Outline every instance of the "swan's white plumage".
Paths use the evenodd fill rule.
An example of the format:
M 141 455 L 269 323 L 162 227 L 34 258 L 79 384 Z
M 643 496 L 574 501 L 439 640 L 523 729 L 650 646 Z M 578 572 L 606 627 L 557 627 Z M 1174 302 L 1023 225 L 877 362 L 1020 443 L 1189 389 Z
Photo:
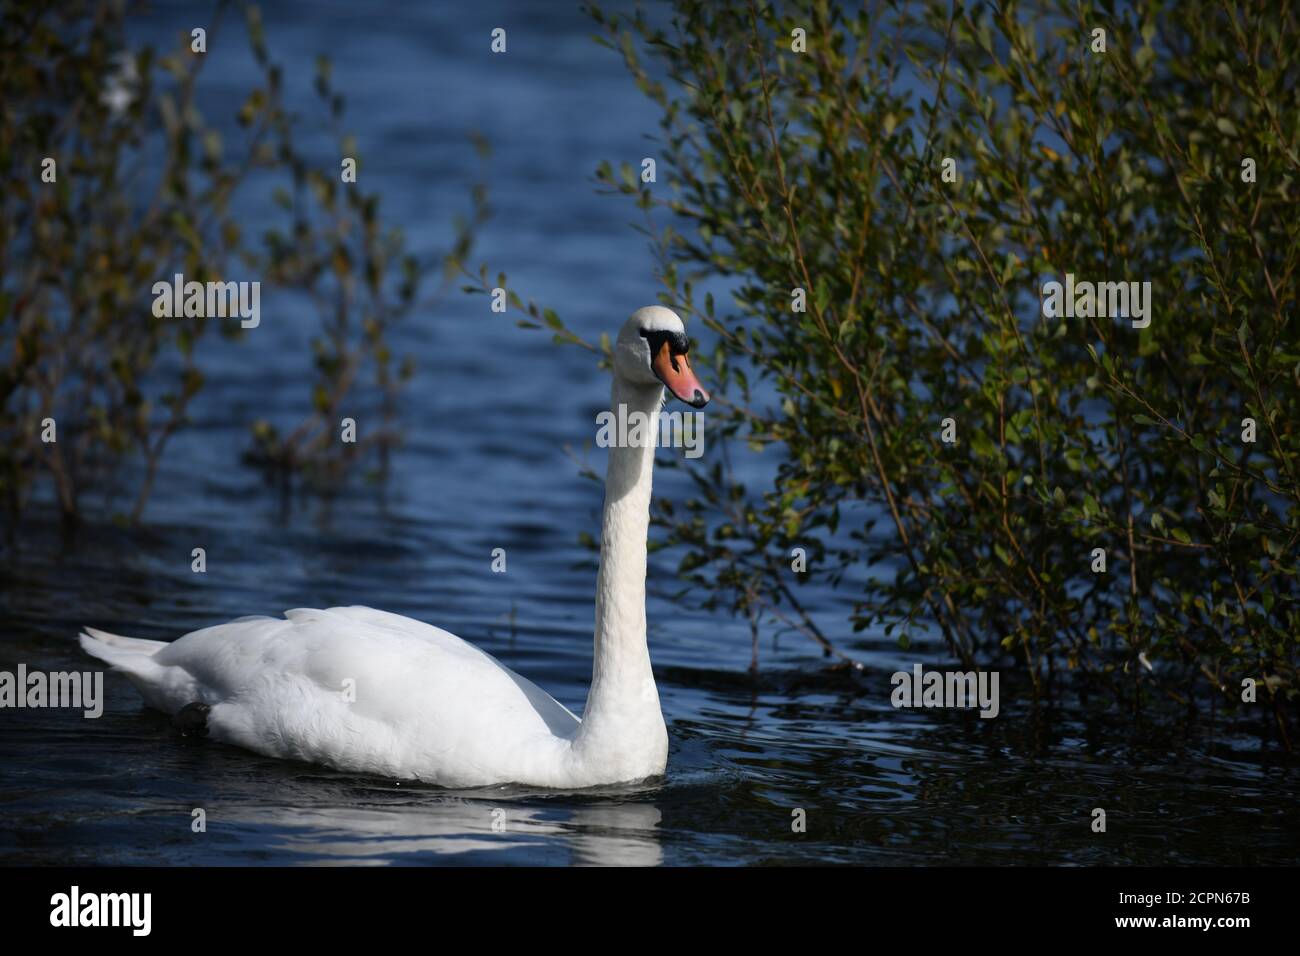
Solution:
M 298 759 L 347 770 L 462 787 L 519 779 L 545 786 L 569 786 L 567 753 L 579 720 L 552 697 L 481 650 L 446 631 L 403 616 L 364 607 L 288 610 L 283 618 L 250 617 L 193 632 L 168 645 L 102 634 L 82 637 L 83 649 L 126 672 L 151 706 L 172 715 L 191 702 L 209 704 L 209 737 L 274 757 Z
M 479 649 L 448 632 L 413 619 L 365 607 L 289 610 L 282 618 L 248 617 L 192 632 L 170 643 L 123 637 L 85 627 L 82 648 L 127 675 L 151 707 L 173 715 L 192 703 L 206 704 L 208 737 L 273 757 L 299 759 L 345 770 L 461 787 L 515 782 L 545 787 L 573 788 L 634 781 L 662 774 L 667 761 L 667 737 L 646 643 L 645 600 L 646 549 L 654 442 L 645 446 L 611 447 L 602 522 L 601 564 L 597 579 L 592 683 L 582 721 L 538 687 Z M 664 390 L 652 370 L 644 331 L 685 331 L 679 317 L 657 305 L 637 311 L 621 330 L 615 352 L 612 406 L 656 418 Z

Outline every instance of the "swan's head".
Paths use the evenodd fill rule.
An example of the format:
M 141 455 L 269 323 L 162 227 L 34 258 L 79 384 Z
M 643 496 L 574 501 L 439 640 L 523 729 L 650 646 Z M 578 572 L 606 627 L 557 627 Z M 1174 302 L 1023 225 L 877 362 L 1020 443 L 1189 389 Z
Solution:
M 622 327 L 613 350 L 615 374 L 634 385 L 651 386 L 661 383 L 678 399 L 696 408 L 702 408 L 709 400 L 709 395 L 693 373 L 688 360 L 689 342 L 683 322 L 674 311 L 660 306 L 649 306 L 637 310 Z

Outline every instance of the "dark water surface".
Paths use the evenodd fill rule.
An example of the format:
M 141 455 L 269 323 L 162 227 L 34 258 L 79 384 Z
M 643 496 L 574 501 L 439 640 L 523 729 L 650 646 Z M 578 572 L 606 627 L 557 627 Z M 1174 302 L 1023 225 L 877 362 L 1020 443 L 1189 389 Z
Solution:
M 572 794 L 500 788 L 459 793 L 337 773 L 178 738 L 163 717 L 144 710 L 125 678 L 106 676 L 107 711 L 96 721 L 62 709 L 0 712 L 0 862 L 204 863 L 739 864 L 821 861 L 872 864 L 977 863 L 1294 863 L 1300 856 L 1300 768 L 1250 728 L 1166 719 L 1151 725 L 1074 702 L 1044 711 L 1004 672 L 1001 716 L 890 708 L 889 675 L 917 659 L 881 634 L 845 634 L 842 596 L 812 598 L 837 641 L 869 666 L 863 675 L 832 671 L 804 639 L 762 637 L 760 674 L 750 676 L 750 635 L 744 621 L 686 609 L 672 599 L 674 555 L 651 555 L 650 642 L 673 746 L 666 778 L 646 785 Z M 576 534 L 598 532 L 601 487 L 580 477 L 564 446 L 583 456 L 609 385 L 587 355 L 488 314 L 485 298 L 456 295 L 414 317 L 399 336 L 419 367 L 403 405 L 406 442 L 384 494 L 358 485 L 327 505 L 310 499 L 285 512 L 257 475 L 237 463 L 255 417 L 291 425 L 305 410 L 312 315 L 263 300 L 262 326 L 237 345 L 214 344 L 193 428 L 173 442 L 142 529 L 93 522 L 67 542 L 38 514 L 0 556 L 0 669 L 95 669 L 73 640 L 81 624 L 159 640 L 245 614 L 357 602 L 427 620 L 475 642 L 580 712 L 590 669 L 594 564 Z M 496 214 L 474 259 L 508 270 L 513 288 L 557 309 L 583 333 L 613 332 L 633 308 L 655 301 L 651 261 L 629 205 L 591 192 L 595 164 L 654 155 L 655 113 L 570 4 L 380 5 L 275 3 L 267 11 L 268 43 L 293 88 L 308 90 L 315 53 L 329 53 L 362 149 L 365 186 L 382 190 L 388 215 L 422 253 L 439 248 L 478 168 L 466 131 L 481 129 L 495 148 L 487 173 Z M 226 108 L 248 81 L 246 54 L 216 46 L 204 80 Z M 182 7 L 160 6 L 141 28 L 143 38 L 169 37 L 192 26 Z M 486 53 L 492 27 L 509 28 L 509 55 Z M 681 479 L 660 469 L 655 492 L 673 495 Z M 490 573 L 491 549 L 507 549 L 508 573 Z M 192 548 L 207 549 L 208 573 L 190 572 Z M 1090 831 L 1092 808 L 1107 809 L 1108 833 Z M 193 808 L 206 810 L 207 833 L 191 832 Z M 807 833 L 791 832 L 796 809 L 807 811 Z M 593 450 L 589 463 L 603 474 L 604 452 Z

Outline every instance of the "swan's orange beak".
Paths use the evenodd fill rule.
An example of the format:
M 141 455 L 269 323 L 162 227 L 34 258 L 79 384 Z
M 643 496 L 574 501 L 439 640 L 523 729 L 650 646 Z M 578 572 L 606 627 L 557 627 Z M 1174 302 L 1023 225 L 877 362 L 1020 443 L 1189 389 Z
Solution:
M 654 373 L 676 398 L 696 408 L 702 408 L 709 400 L 709 395 L 700 383 L 691 368 L 686 353 L 674 354 L 669 341 L 665 340 L 651 360 L 651 366 Z

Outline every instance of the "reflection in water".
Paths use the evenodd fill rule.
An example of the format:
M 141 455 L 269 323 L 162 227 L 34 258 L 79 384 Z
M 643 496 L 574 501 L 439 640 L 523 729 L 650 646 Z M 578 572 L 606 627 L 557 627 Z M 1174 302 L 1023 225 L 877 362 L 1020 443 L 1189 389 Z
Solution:
M 657 806 L 645 804 L 622 804 L 618 805 L 594 805 L 581 808 L 574 813 L 570 823 L 576 864 L 586 865 L 654 866 L 662 862 L 663 855 L 656 831 L 663 817 Z
M 263 806 L 237 809 L 230 818 L 219 817 L 218 824 L 236 823 L 274 832 L 267 845 L 309 863 L 383 864 L 419 861 L 420 854 L 447 858 L 441 862 L 456 862 L 459 856 L 474 856 L 484 863 L 509 862 L 538 848 L 552 854 L 567 846 L 572 864 L 606 866 L 657 866 L 664 859 L 656 831 L 662 815 L 654 805 L 633 803 L 580 804 L 571 808 L 523 805 L 507 800 L 423 795 L 400 806 L 383 809 L 325 806 L 305 810 Z

